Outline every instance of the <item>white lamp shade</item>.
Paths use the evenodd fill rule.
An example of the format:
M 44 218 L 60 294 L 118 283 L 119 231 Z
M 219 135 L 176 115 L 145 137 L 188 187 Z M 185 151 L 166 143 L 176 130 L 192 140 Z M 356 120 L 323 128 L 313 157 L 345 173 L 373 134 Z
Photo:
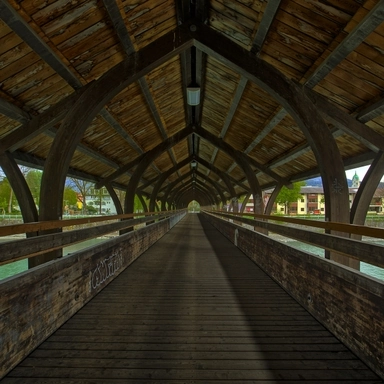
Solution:
M 200 88 L 196 87 L 188 87 L 187 90 L 187 101 L 188 105 L 195 106 L 200 104 Z

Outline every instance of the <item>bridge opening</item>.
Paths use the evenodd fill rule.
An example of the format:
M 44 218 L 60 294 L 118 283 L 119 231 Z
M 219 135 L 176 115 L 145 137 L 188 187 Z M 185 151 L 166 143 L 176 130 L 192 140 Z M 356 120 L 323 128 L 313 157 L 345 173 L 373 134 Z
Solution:
M 192 200 L 188 205 L 188 212 L 191 213 L 199 213 L 200 211 L 200 204 L 196 200 Z

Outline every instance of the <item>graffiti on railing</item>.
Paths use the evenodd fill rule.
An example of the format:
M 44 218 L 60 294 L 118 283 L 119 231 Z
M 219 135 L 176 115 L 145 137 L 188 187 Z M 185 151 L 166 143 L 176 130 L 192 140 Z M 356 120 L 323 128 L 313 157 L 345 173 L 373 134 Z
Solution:
M 118 251 L 107 258 L 106 258 L 98 262 L 97 267 L 93 271 L 91 277 L 91 285 L 92 289 L 96 289 L 98 287 L 110 278 L 115 275 L 118 270 L 120 270 L 123 264 L 123 258 L 120 251 Z

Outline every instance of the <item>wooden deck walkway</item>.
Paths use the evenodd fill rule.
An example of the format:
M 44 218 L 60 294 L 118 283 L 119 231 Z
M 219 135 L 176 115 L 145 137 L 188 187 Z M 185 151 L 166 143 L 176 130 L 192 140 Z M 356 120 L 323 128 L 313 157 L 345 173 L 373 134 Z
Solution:
M 335 383 L 381 383 L 382 381 L 272 280 L 219 233 L 195 214 L 190 214 L 133 264 L 3 379 L 3 383 L 191 383 L 278 383 L 282 382 Z

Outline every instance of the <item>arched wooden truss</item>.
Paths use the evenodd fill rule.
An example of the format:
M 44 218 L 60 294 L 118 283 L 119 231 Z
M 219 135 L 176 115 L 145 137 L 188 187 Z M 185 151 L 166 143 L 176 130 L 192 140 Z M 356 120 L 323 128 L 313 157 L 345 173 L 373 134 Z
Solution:
M 264 213 L 261 196 L 263 190 L 288 185 L 295 181 L 321 175 L 325 191 L 327 220 L 361 222 L 378 181 L 383 174 L 384 128 L 383 110 L 384 68 L 384 1 L 365 1 L 332 2 L 295 0 L 285 1 L 222 2 L 218 0 L 189 0 L 135 2 L 86 0 L 81 2 L 26 0 L 20 1 L 0 0 L 0 93 L 1 165 L 18 193 L 25 221 L 37 219 L 31 196 L 14 165 L 20 163 L 44 169 L 39 216 L 41 220 L 57 219 L 62 213 L 62 194 L 67 175 L 94 181 L 98 187 L 105 185 L 113 193 L 113 188 L 127 190 L 124 211 L 132 211 L 135 192 L 148 197 L 153 210 L 155 201 L 161 201 L 164 208 L 178 202 L 183 205 L 194 197 L 203 204 L 218 204 L 250 193 L 255 196 L 255 212 Z M 350 212 L 344 169 L 372 163 L 372 167 Z M 200 104 L 193 106 L 187 104 L 187 88 L 192 85 L 200 88 Z

